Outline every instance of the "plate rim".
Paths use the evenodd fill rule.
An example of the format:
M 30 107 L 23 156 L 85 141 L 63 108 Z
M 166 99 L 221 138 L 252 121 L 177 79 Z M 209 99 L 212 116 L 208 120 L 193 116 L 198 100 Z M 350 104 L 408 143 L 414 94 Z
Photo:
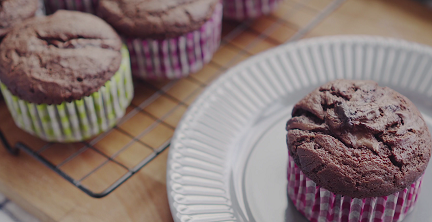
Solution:
M 175 151 L 174 147 L 179 144 L 179 136 L 184 130 L 188 129 L 190 124 L 196 119 L 197 113 L 202 112 L 201 108 L 210 102 L 207 98 L 218 93 L 214 93 L 219 87 L 239 73 L 235 71 L 244 69 L 249 64 L 254 63 L 258 60 L 263 60 L 273 55 L 291 50 L 295 48 L 310 45 L 320 45 L 332 43 L 358 43 L 377 44 L 389 46 L 396 46 L 399 48 L 405 48 L 409 47 L 411 51 L 417 51 L 432 55 L 432 47 L 425 44 L 414 42 L 399 38 L 370 35 L 333 35 L 331 36 L 323 36 L 308 38 L 282 44 L 252 56 L 245 60 L 228 69 L 222 74 L 208 85 L 192 104 L 191 104 L 183 115 L 176 128 L 172 138 L 167 160 L 166 181 L 167 194 L 172 217 L 174 221 L 180 221 L 180 218 L 176 215 L 180 214 L 174 206 L 176 202 L 171 194 L 173 190 L 171 186 L 171 177 L 172 173 L 171 166 L 175 161 L 173 157 Z

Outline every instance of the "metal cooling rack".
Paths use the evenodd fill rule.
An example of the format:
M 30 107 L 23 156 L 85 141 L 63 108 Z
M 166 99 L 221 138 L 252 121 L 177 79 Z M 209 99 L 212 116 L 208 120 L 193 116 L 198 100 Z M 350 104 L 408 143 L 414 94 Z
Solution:
M 20 151 L 25 152 L 92 197 L 101 198 L 111 193 L 170 146 L 170 139 L 181 116 L 190 104 L 210 82 L 238 62 L 259 52 L 272 47 L 302 38 L 312 28 L 344 2 L 344 0 L 285 0 L 275 13 L 254 21 L 247 21 L 240 23 L 229 21 L 223 21 L 223 36 L 220 49 L 211 62 L 203 70 L 184 79 L 167 82 L 150 82 L 135 80 L 135 97 L 124 118 L 111 130 L 93 139 L 84 142 L 69 144 L 46 143 L 41 146 L 42 142 L 33 137 L 27 141 L 32 144 L 26 144 L 22 141 L 18 142 L 12 147 L 7 139 L 9 131 L 5 133 L 0 131 L 0 139 L 6 149 L 13 155 L 18 155 Z M 100 172 L 110 171 L 110 178 L 102 177 Z M 19 138 L 31 137 L 20 130 Z

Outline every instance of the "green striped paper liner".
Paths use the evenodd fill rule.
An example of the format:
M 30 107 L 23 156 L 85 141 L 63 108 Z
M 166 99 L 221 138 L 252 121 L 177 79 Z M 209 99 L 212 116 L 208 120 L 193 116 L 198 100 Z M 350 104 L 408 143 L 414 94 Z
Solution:
M 124 116 L 126 108 L 130 103 L 133 97 L 133 85 L 131 73 L 129 52 L 125 45 L 121 48 L 122 57 L 122 61 L 119 69 L 113 77 L 103 86 L 96 92 L 84 98 L 70 102 L 64 102 L 59 105 L 35 104 L 20 99 L 16 96 L 12 95 L 4 84 L 0 82 L 0 87 L 8 107 L 17 126 L 29 133 L 51 142 L 75 142 L 85 140 L 110 129 L 116 124 L 118 120 Z

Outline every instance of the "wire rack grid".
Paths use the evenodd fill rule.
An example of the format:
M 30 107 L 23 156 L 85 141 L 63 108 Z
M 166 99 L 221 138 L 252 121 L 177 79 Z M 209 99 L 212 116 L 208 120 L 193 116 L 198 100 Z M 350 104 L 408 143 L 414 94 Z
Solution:
M 249 57 L 275 46 L 300 39 L 312 28 L 345 1 L 343 0 L 284 0 L 274 13 L 253 21 L 238 22 L 228 21 L 223 21 L 223 36 L 219 50 L 214 56 L 211 62 L 200 71 L 184 79 L 170 81 L 150 82 L 139 80 L 134 80 L 135 90 L 135 96 L 125 116 L 113 129 L 94 138 L 83 142 L 67 144 L 53 143 L 47 143 L 32 136 L 20 130 L 12 124 L 3 124 L 0 133 L 0 139 L 7 150 L 16 156 L 21 150 L 36 159 L 65 179 L 92 197 L 101 198 L 112 192 L 170 146 L 170 140 L 179 121 L 187 108 L 209 83 L 231 67 Z M 10 115 L 5 112 L 1 112 L 0 117 L 5 121 L 12 121 Z M 4 101 L 0 101 L 0 111 L 6 109 Z M 11 146 L 12 141 L 15 145 Z

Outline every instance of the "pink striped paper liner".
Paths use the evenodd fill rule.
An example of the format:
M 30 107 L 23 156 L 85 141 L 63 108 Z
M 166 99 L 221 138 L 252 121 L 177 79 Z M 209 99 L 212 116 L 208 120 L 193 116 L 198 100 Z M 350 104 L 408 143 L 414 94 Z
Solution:
M 226 18 L 238 20 L 242 20 L 256 18 L 262 15 L 268 14 L 273 11 L 282 0 L 224 0 L 224 17 Z
M 51 14 L 61 9 L 78 11 L 85 12 L 93 14 L 96 14 L 96 10 L 99 3 L 99 0 L 44 0 L 47 14 Z
M 288 166 L 288 195 L 299 212 L 303 214 L 306 218 L 312 222 L 369 222 L 391 222 L 402 221 L 408 213 L 413 210 L 419 194 L 423 176 L 410 186 L 399 192 L 388 196 L 358 199 L 335 194 L 317 185 L 305 175 L 295 163 L 292 157 L 289 157 Z
M 132 71 L 133 75 L 139 78 L 146 79 L 176 79 L 188 76 L 191 73 L 199 71 L 204 65 L 210 61 L 220 44 L 222 15 L 222 4 L 218 3 L 212 16 L 199 30 L 187 33 L 181 36 L 174 38 L 158 40 L 153 39 L 125 38 L 125 41 L 130 51 Z

